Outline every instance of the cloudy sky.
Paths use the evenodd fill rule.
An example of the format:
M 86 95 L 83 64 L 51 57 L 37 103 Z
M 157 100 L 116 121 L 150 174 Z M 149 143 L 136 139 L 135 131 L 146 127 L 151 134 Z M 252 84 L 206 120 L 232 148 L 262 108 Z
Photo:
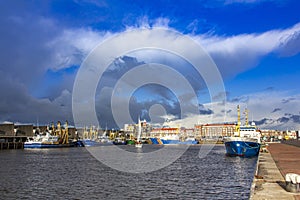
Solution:
M 299 13 L 300 5 L 299 0 L 233 0 L 161 1 L 126 1 L 110 0 L 36 1 L 9 0 L 0 2 L 0 47 L 1 51 L 0 58 L 0 122 L 38 123 L 45 124 L 59 120 L 63 121 L 67 120 L 74 124 L 72 106 L 72 98 L 75 81 L 83 62 L 99 44 L 104 43 L 111 38 L 132 30 L 162 28 L 172 30 L 189 37 L 201 45 L 217 66 L 225 86 L 226 101 L 217 102 L 211 99 L 202 77 L 195 73 L 189 63 L 169 53 L 147 50 L 134 52 L 115 58 L 100 79 L 95 97 L 95 108 L 101 126 L 117 127 L 112 112 L 111 96 L 118 81 L 129 71 L 141 65 L 153 62 L 170 65 L 187 79 L 197 95 L 199 114 L 192 113 L 181 116 L 180 108 L 191 102 L 187 94 L 177 94 L 169 88 L 156 84 L 145 85 L 136 89 L 130 98 L 129 105 L 124 104 L 124 100 L 120 97 L 113 100 L 121 105 L 129 108 L 131 117 L 136 120 L 137 116 L 160 123 L 166 117 L 177 125 L 190 126 L 196 123 L 231 122 L 236 121 L 236 107 L 239 103 L 243 109 L 247 107 L 250 111 L 249 118 L 254 120 L 261 128 L 292 129 L 300 129 L 300 17 Z M 164 35 L 157 40 L 165 41 Z M 178 101 L 178 95 L 185 97 Z M 106 51 L 113 51 L 116 49 L 110 48 Z

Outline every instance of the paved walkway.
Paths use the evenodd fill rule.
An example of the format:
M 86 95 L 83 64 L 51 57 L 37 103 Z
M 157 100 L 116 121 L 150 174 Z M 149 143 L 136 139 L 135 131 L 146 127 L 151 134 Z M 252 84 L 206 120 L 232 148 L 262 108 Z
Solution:
M 300 194 L 287 192 L 284 188 L 285 188 L 285 180 L 284 178 L 286 173 L 295 173 L 300 174 L 300 148 L 291 145 L 276 143 L 272 143 L 274 144 L 269 144 L 269 149 L 270 153 L 260 153 L 258 163 L 257 175 L 255 176 L 253 184 L 253 191 L 250 199 L 256 200 L 269 199 L 289 199 L 293 200 L 295 199 L 300 200 Z

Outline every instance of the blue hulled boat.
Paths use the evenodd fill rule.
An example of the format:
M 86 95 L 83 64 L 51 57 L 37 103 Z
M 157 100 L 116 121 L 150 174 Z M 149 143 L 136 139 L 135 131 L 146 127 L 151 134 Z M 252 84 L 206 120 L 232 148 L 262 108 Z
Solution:
M 113 140 L 113 144 L 116 145 L 126 145 L 127 143 L 125 139 L 121 138 L 116 138 Z
M 24 148 L 59 148 L 70 147 L 74 147 L 77 145 L 73 143 L 65 144 L 54 144 L 48 143 L 34 142 L 26 143 L 25 141 L 24 146 Z
M 248 124 L 248 112 L 247 108 L 245 111 L 246 115 L 246 120 L 245 126 L 240 126 L 241 122 L 240 121 L 240 110 L 239 106 L 237 107 L 238 111 L 238 123 L 236 126 L 236 131 L 234 132 L 234 136 L 225 138 L 224 139 L 226 154 L 230 156 L 238 156 L 249 157 L 256 156 L 259 154 L 260 148 L 260 132 L 256 127 L 253 121 L 251 125 Z
M 171 144 L 182 144 L 189 145 L 198 144 L 198 141 L 193 138 L 189 138 L 183 141 L 179 140 L 179 139 L 163 138 L 157 138 L 151 137 L 153 138 L 150 138 L 152 144 L 162 144 L 166 145 Z
M 225 142 L 225 146 L 227 155 L 232 156 L 241 156 L 248 157 L 257 156 L 259 153 L 260 149 L 260 145 L 256 140 L 252 140 L 248 138 L 236 137 L 230 137 L 232 138 L 227 138 Z
M 84 145 L 84 147 L 97 146 L 98 146 L 99 143 L 96 141 L 89 139 L 83 139 L 82 141 Z

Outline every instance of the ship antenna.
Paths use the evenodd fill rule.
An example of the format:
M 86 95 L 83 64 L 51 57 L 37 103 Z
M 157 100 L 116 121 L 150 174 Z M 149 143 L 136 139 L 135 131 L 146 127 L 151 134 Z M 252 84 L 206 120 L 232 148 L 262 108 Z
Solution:
M 238 104 L 237 108 L 238 116 L 238 124 L 240 127 L 241 123 L 241 119 L 240 116 L 241 118 L 240 113 L 240 108 Z

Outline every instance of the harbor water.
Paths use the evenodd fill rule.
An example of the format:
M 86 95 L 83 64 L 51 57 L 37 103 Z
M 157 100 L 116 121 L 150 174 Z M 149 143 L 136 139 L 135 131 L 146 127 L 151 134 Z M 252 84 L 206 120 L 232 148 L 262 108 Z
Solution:
M 190 147 L 181 157 L 169 166 L 153 172 L 135 174 L 117 171 L 103 164 L 97 160 L 84 148 L 41 149 L 7 150 L 0 151 L 0 158 L 1 162 L 0 169 L 0 199 L 249 199 L 251 185 L 254 174 L 257 158 L 252 158 L 230 157 L 225 156 L 225 149 L 224 145 L 216 145 L 203 159 L 198 156 L 200 145 L 190 146 Z M 155 150 L 162 147 L 155 145 L 143 145 L 146 149 Z M 134 151 L 134 146 L 121 146 L 130 151 Z M 172 148 L 176 148 L 175 144 Z

